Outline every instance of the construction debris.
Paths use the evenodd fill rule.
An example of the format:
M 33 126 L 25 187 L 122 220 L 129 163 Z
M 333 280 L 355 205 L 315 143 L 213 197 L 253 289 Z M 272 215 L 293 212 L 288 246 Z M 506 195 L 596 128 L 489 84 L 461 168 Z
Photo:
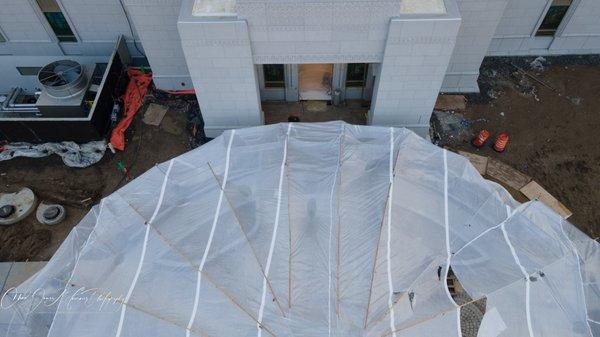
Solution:
M 545 70 L 545 66 L 544 64 L 546 61 L 545 57 L 539 56 L 530 63 L 530 67 L 535 70 L 539 71 L 543 71 Z
M 471 124 L 470 120 L 465 119 L 461 113 L 438 111 L 434 111 L 432 118 L 432 140 L 446 139 L 449 138 L 455 140 L 462 139 L 468 135 L 468 128 Z

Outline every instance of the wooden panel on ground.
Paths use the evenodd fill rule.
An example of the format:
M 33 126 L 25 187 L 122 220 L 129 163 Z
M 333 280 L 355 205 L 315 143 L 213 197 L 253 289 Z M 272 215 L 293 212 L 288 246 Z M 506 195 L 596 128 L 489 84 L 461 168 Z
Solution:
M 437 101 L 435 105 L 435 110 L 449 111 L 454 110 L 465 110 L 467 101 L 466 97 L 463 95 L 439 95 Z
M 566 219 L 570 217 L 572 213 L 569 209 L 554 197 L 535 181 L 532 181 L 519 190 L 531 200 L 537 199 L 539 200 L 562 216 L 562 217 Z
M 159 104 L 151 103 L 148 107 L 145 113 L 143 118 L 143 122 L 148 125 L 159 126 L 168 110 L 168 107 Z
M 515 169 L 510 166 L 492 158 L 489 158 L 487 168 L 487 175 L 497 180 L 502 183 L 507 185 L 517 190 L 519 190 L 529 183 L 532 179 L 527 175 Z
M 477 170 L 481 175 L 485 175 L 487 171 L 487 168 L 489 159 L 488 157 L 479 155 L 464 151 L 458 151 L 459 154 L 467 158 L 471 163 Z

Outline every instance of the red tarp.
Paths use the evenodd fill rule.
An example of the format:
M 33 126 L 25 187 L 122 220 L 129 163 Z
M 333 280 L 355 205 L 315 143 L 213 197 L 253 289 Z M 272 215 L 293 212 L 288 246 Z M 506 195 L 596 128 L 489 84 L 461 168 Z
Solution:
M 125 93 L 123 97 L 124 108 L 125 110 L 123 118 L 121 120 L 113 130 L 111 135 L 110 142 L 114 148 L 123 151 L 125 147 L 125 132 L 131 123 L 137 112 L 143 103 L 144 98 L 152 81 L 152 73 L 144 73 L 137 69 L 128 69 L 127 72 L 130 79 Z

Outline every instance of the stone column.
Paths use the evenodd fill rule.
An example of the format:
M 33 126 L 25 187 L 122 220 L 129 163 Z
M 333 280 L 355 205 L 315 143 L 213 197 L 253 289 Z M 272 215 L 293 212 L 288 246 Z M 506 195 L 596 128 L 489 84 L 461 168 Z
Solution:
M 378 72 L 370 117 L 370 123 L 375 125 L 398 126 L 408 127 L 422 132 L 429 129 L 429 121 L 453 51 L 461 20 L 455 7 L 449 7 L 448 12 L 444 18 L 415 15 L 406 15 L 391 20 L 382 63 Z
M 205 131 L 208 137 L 213 137 L 217 136 L 227 129 L 263 125 L 263 118 L 260 102 L 260 97 L 256 71 L 253 61 L 247 24 L 245 20 L 240 20 L 235 17 L 196 17 L 191 15 L 191 10 L 182 9 L 178 25 L 186 60 L 198 99 L 205 125 Z

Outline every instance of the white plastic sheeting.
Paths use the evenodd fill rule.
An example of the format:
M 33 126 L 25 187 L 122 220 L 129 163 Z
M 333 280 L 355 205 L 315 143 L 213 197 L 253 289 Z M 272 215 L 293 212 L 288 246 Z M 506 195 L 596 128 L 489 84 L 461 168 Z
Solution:
M 335 122 L 320 124 L 284 124 L 229 131 L 204 146 L 154 168 L 105 199 L 82 220 L 42 271 L 3 297 L 0 312 L 0 336 L 111 337 L 158 336 L 460 336 L 460 309 L 447 290 L 446 279 L 450 268 L 473 300 L 488 300 L 479 336 L 600 336 L 600 252 L 599 245 L 537 201 L 519 205 L 501 187 L 482 178 L 465 158 L 438 148 L 405 129 L 357 126 Z
M 72 167 L 83 168 L 88 167 L 100 161 L 104 155 L 106 150 L 106 141 L 94 141 L 83 144 L 79 144 L 69 141 L 58 143 L 52 143 L 34 144 L 21 142 L 17 143 L 11 143 L 3 146 L 0 150 L 0 161 L 9 160 L 18 157 L 24 157 L 39 158 L 49 156 L 53 154 L 59 155 L 62 159 L 65 165 Z

